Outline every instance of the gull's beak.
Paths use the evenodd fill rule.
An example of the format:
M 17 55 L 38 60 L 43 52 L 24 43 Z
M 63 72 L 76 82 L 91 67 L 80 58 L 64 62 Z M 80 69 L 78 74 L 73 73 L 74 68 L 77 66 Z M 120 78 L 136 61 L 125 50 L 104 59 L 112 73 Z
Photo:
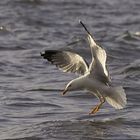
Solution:
M 65 95 L 68 90 L 69 89 L 64 89 L 63 93 L 61 94 L 64 95 Z

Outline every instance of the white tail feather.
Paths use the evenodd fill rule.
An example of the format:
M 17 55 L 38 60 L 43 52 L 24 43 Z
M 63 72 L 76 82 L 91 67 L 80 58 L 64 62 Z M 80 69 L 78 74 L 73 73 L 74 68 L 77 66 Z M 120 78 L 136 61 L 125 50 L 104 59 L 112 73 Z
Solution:
M 105 97 L 107 102 L 112 106 L 117 109 L 120 109 L 124 108 L 127 103 L 127 100 L 126 95 L 123 88 L 121 87 L 111 87 L 110 90 L 109 94 Z

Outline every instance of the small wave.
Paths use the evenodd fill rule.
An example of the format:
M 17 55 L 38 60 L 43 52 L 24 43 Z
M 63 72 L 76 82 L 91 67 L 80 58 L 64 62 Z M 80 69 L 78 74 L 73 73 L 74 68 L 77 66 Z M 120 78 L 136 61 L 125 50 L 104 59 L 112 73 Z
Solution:
M 0 50 L 3 51 L 14 51 L 21 50 L 25 50 L 25 48 L 21 46 L 8 47 L 6 47 L 0 46 Z
M 127 72 L 138 71 L 140 72 L 140 59 L 138 60 L 136 60 L 132 63 L 124 68 L 124 72 L 129 73 Z
M 21 4 L 41 4 L 41 0 L 19 0 L 21 1 L 16 1 L 16 3 Z
M 25 102 L 18 102 L 14 103 L 7 103 L 6 106 L 15 107 L 19 107 L 17 108 L 22 107 L 50 107 L 61 108 L 61 106 L 55 104 L 49 103 L 40 103 L 42 102 L 37 103 L 33 102 L 35 103 L 31 102 L 33 103 Z
M 136 31 L 138 32 L 134 32 L 126 31 L 121 35 L 120 35 L 115 39 L 119 40 L 123 39 L 124 40 L 131 41 L 140 40 L 140 32 Z
M 10 100 L 19 101 L 34 101 L 34 99 L 33 98 L 23 97 L 25 98 L 17 97 L 13 97 L 15 98 L 10 98 Z
M 0 26 L 0 36 L 2 34 L 3 35 L 11 33 L 10 32 L 10 30 L 5 26 Z
M 34 136 L 30 136 L 32 137 L 23 137 L 13 138 L 1 139 L 2 140 L 42 140 L 42 138 Z
M 127 65 L 126 66 L 115 71 L 115 73 L 124 74 L 130 73 L 129 74 L 136 72 L 134 73 L 136 74 L 140 74 L 140 59 L 138 59 L 133 62 Z
M 26 90 L 27 92 L 34 91 L 48 91 L 55 92 L 59 91 L 62 92 L 64 90 L 60 89 L 46 89 L 42 88 L 38 88 L 36 89 L 32 89 Z

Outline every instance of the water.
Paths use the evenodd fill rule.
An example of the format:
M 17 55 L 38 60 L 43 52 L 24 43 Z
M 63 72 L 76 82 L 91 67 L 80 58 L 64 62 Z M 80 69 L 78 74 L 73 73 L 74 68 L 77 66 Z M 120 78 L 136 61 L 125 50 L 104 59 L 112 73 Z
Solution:
M 40 140 L 44 139 L 55 140 L 70 140 L 113 139 L 140 139 L 140 98 L 139 94 L 140 88 L 140 38 L 139 34 L 140 8 L 140 0 L 117 0 L 119 1 L 105 0 L 96 1 L 90 0 L 70 0 L 66 1 L 62 0 L 5 0 L 0 2 L 0 88 L 0 140 Z M 90 110 L 98 101 L 96 98 L 84 91 L 74 92 L 69 93 L 65 96 L 61 97 L 61 92 L 67 82 L 76 76 L 73 74 L 66 74 L 59 71 L 56 67 L 51 65 L 41 58 L 40 51 L 47 49 L 71 49 L 83 55 L 90 63 L 90 52 L 87 43 L 82 39 L 86 37 L 84 30 L 78 22 L 79 18 L 84 21 L 90 31 L 94 34 L 96 41 L 106 49 L 108 56 L 108 64 L 111 76 L 114 84 L 124 86 L 128 99 L 128 103 L 125 109 L 117 111 L 106 103 L 96 115 L 90 116 L 88 114 Z M 70 45 L 66 45 L 76 41 L 79 43 Z

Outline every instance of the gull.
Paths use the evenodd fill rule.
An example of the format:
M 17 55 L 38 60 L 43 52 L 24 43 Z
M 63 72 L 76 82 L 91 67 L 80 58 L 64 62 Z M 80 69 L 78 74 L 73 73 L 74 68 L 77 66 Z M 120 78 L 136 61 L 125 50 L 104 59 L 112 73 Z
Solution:
M 107 101 L 110 105 L 116 109 L 122 109 L 126 106 L 127 100 L 126 95 L 122 86 L 115 87 L 111 85 L 111 82 L 109 73 L 106 64 L 107 55 L 105 50 L 97 44 L 96 43 L 93 37 L 86 27 L 82 21 L 79 21 L 80 23 L 84 28 L 87 34 L 87 39 L 91 50 L 91 54 L 92 58 L 90 65 L 85 61 L 85 59 L 78 54 L 74 52 L 69 51 L 53 50 L 46 50 L 43 52 L 41 52 L 41 56 L 45 59 L 46 59 L 59 68 L 63 70 L 63 72 L 67 72 L 78 73 L 80 76 L 77 78 L 70 81 L 66 86 L 62 94 L 65 95 L 67 91 L 80 90 L 86 90 L 97 97 L 100 101 L 96 106 L 92 108 L 89 114 L 94 114 L 99 111 L 99 110 L 103 104 Z

